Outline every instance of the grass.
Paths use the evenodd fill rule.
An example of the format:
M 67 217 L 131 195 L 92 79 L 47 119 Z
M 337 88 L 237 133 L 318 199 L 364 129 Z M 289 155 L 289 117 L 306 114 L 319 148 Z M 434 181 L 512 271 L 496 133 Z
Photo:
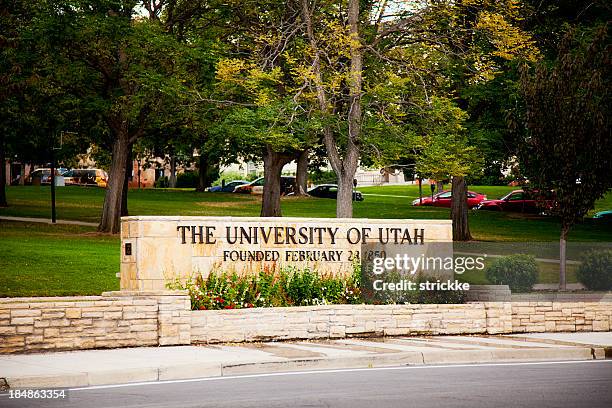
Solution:
M 52 296 L 78 294 L 98 294 L 105 291 L 118 289 L 118 280 L 115 275 L 119 270 L 119 238 L 95 233 L 95 229 L 90 227 L 20 223 L 0 221 L 0 296 Z M 258 216 L 260 209 L 260 198 L 247 195 L 215 193 L 198 193 L 192 190 L 149 189 L 129 191 L 129 210 L 132 215 L 167 215 Z M 470 213 L 470 225 L 474 238 L 480 241 L 478 250 L 466 248 L 465 252 L 476 252 L 487 249 L 487 243 L 497 243 L 496 251 L 516 253 L 520 242 L 530 241 L 528 248 L 538 256 L 554 257 L 555 245 L 539 246 L 534 242 L 553 242 L 558 240 L 559 224 L 555 219 L 504 213 L 474 211 Z M 449 209 L 411 206 L 411 201 L 418 197 L 418 187 L 413 186 L 359 187 L 366 196 L 363 202 L 355 203 L 355 218 L 449 219 Z M 57 189 L 57 213 L 59 219 L 98 222 L 106 190 L 81 187 L 63 187 Z M 50 187 L 18 186 L 6 188 L 10 207 L 0 209 L 0 216 L 50 217 Z M 309 217 L 335 217 L 335 200 L 288 197 L 281 202 L 284 216 Z M 597 242 L 612 242 L 612 227 L 591 221 L 575 226 L 570 235 L 570 242 L 582 241 L 591 245 Z M 502 196 L 513 188 L 506 187 L 474 186 L 470 190 L 485 193 L 491 198 Z M 541 267 L 540 282 L 555 283 L 558 276 L 554 265 L 546 264 Z M 473 284 L 487 283 L 483 272 L 462 275 L 461 279 Z M 612 208 L 612 192 L 597 203 L 595 211 Z M 581 253 L 570 246 L 570 259 Z M 572 270 L 568 280 L 574 281 Z
M 99 294 L 104 291 L 119 290 L 119 282 L 115 275 L 119 270 L 119 237 L 98 234 L 91 228 L 77 226 L 37 224 L 8 222 L 2 221 L 0 225 L 0 239 L 2 250 L 0 257 L 0 296 L 43 296 L 88 295 Z
M 223 216 L 258 216 L 260 209 L 260 197 L 225 193 L 198 193 L 192 190 L 144 189 L 130 190 L 128 198 L 130 215 L 200 215 Z M 552 218 L 485 211 L 471 211 L 470 216 L 470 225 L 474 239 L 482 241 L 554 241 L 558 239 L 560 229 L 558 221 Z M 358 218 L 439 219 L 449 219 L 449 209 L 429 207 L 413 207 L 410 202 L 418 196 L 418 186 L 386 186 L 382 187 L 363 187 L 359 189 L 366 195 L 364 201 L 355 203 L 354 216 Z M 57 189 L 57 217 L 61 219 L 97 222 L 101 211 L 105 189 L 70 186 Z M 6 189 L 10 207 L 0 209 L 0 215 L 50 218 L 50 198 L 49 187 L 17 186 Z M 335 217 L 335 200 L 324 199 L 287 197 L 282 200 L 283 215 L 301 217 Z M 575 226 L 570 235 L 570 241 L 612 241 L 612 227 L 591 221 Z M 472 186 L 471 190 L 484 193 L 491 197 L 499 197 L 512 189 L 511 187 L 487 186 Z M 596 210 L 612 208 L 612 192 L 597 203 Z
M 553 283 L 557 284 L 559 281 L 559 264 L 555 264 L 538 262 L 538 266 L 539 270 L 537 283 Z M 469 270 L 462 274 L 455 275 L 456 279 L 462 282 L 466 282 L 475 285 L 486 285 L 491 284 L 486 277 L 486 268 L 481 270 L 475 269 Z M 576 283 L 577 281 L 576 276 L 577 266 L 572 264 L 567 266 L 566 277 L 567 283 Z M 487 266 L 491 264 L 492 260 L 491 258 L 484 262 Z

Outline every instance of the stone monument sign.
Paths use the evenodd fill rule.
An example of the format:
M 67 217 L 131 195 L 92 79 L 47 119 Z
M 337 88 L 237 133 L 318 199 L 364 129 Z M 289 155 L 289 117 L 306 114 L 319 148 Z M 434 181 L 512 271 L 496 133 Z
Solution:
M 347 273 L 365 257 L 377 256 L 381 251 L 372 251 L 367 248 L 384 249 L 389 246 L 410 248 L 412 252 L 423 254 L 428 252 L 427 244 L 452 242 L 451 221 L 446 220 L 357 219 L 228 217 L 160 216 L 134 216 L 121 218 L 121 289 L 143 291 L 165 289 L 167 283 L 178 279 L 185 280 L 196 274 L 208 275 L 211 271 L 247 273 L 259 272 L 263 267 L 278 268 L 289 265 L 300 268 L 309 267 L 321 273 Z M 452 255 L 452 245 L 449 245 L 442 255 Z

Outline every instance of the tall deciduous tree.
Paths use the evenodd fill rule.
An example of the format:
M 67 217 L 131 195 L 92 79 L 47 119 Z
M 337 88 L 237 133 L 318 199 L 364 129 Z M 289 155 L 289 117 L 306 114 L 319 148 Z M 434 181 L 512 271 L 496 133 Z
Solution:
M 82 0 L 61 2 L 53 7 L 42 24 L 44 28 L 42 32 L 47 40 L 47 53 L 58 70 L 77 74 L 71 83 L 67 74 L 61 84 L 65 91 L 81 99 L 83 106 L 93 115 L 99 117 L 104 127 L 103 137 L 99 144 L 108 147 L 112 156 L 107 190 L 98 231 L 115 233 L 119 231 L 119 221 L 124 200 L 126 172 L 132 145 L 144 136 L 148 121 L 164 106 L 166 94 L 174 96 L 183 93 L 189 78 L 185 71 L 184 56 L 191 50 L 168 33 L 153 14 L 148 18 L 138 17 L 135 12 L 138 1 L 118 0 Z
M 449 100 L 445 98 L 433 97 L 430 110 L 423 120 L 420 126 L 420 134 L 424 135 L 417 156 L 416 169 L 419 174 L 439 179 L 448 177 L 452 177 L 452 195 L 451 216 L 453 228 L 453 240 L 458 241 L 471 240 L 468 218 L 467 189 L 465 177 L 479 172 L 482 167 L 482 159 L 475 147 L 469 145 L 465 127 L 467 114 Z
M 492 1 L 421 1 L 408 4 L 384 1 L 362 2 L 358 0 L 336 1 L 319 1 L 301 0 L 305 35 L 308 41 L 307 55 L 309 59 L 304 77 L 316 98 L 317 108 L 324 124 L 322 131 L 329 161 L 338 178 L 339 188 L 337 204 L 337 217 L 352 217 L 352 182 L 361 155 L 369 144 L 368 118 L 377 115 L 389 123 L 398 123 L 397 118 L 389 118 L 389 111 L 406 109 L 406 99 L 389 102 L 370 96 L 371 90 L 394 74 L 400 77 L 414 77 L 425 90 L 423 98 L 444 90 L 444 66 L 462 66 L 463 72 L 471 71 L 469 81 L 489 80 L 496 71 L 496 58 L 509 58 L 527 52 L 531 44 L 529 37 L 511 23 L 518 18 L 516 1 L 499 3 Z M 432 60 L 444 55 L 452 64 Z M 431 78 L 436 75 L 442 75 L 442 81 Z M 412 117 L 403 117 L 403 121 L 411 121 Z
M 561 219 L 560 248 L 561 259 L 560 278 L 560 289 L 566 289 L 566 266 L 565 251 L 567 238 L 572 226 L 592 209 L 595 201 L 603 196 L 612 186 L 612 144 L 610 123 L 611 101 L 610 38 L 607 24 L 595 30 L 585 31 L 571 30 L 561 44 L 557 62 L 551 67 L 541 63 L 534 71 L 525 71 L 522 80 L 522 91 L 526 105 L 526 120 L 527 136 L 522 158 L 527 169 L 531 183 L 542 190 L 554 188 L 556 201 L 553 211 Z
M 241 58 L 224 58 L 217 65 L 218 84 L 210 99 L 216 101 L 229 114 L 224 121 L 225 135 L 232 136 L 233 141 L 224 140 L 238 147 L 242 158 L 263 159 L 265 181 L 262 201 L 261 216 L 280 216 L 281 174 L 283 166 L 298 157 L 298 153 L 308 148 L 318 138 L 311 129 L 316 120 L 309 123 L 309 112 L 298 99 L 304 88 L 299 86 L 300 76 L 294 69 L 302 49 L 298 35 L 300 31 L 299 10 L 293 1 L 273 1 L 248 3 L 234 2 L 236 14 L 240 17 L 235 36 L 230 42 L 235 46 L 230 48 Z M 306 153 L 301 161 L 308 157 Z M 303 162 L 301 168 L 303 174 Z

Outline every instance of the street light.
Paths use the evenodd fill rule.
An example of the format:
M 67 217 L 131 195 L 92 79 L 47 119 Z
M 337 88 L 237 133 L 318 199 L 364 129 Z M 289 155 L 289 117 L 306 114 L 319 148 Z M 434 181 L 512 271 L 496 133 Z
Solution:
M 56 204 L 55 165 L 55 150 L 60 150 L 63 145 L 63 138 L 65 134 L 77 135 L 75 132 L 61 131 L 60 134 L 60 140 L 59 147 L 55 147 L 55 141 L 52 135 L 51 146 L 51 165 L 50 169 L 51 185 L 51 219 L 53 224 L 57 223 L 56 222 Z

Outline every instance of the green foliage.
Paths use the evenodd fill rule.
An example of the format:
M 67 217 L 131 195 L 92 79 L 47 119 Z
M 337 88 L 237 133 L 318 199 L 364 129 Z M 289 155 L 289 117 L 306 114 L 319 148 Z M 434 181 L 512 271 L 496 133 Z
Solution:
M 259 307 L 274 307 L 320 305 L 325 304 L 347 304 L 360 303 L 359 288 L 355 275 L 341 276 L 321 275 L 309 269 L 298 269 L 290 267 L 278 269 L 266 268 L 257 274 L 218 273 L 213 271 L 205 279 L 198 275 L 194 280 L 190 280 L 183 284 L 179 282 L 169 285 L 172 289 L 188 289 L 192 302 L 192 308 L 197 310 L 232 309 Z
M 316 185 L 318 184 L 331 183 L 337 183 L 337 176 L 333 170 L 328 170 L 324 171 L 319 170 L 313 171 L 309 173 L 309 181 Z
M 538 272 L 538 266 L 534 256 L 523 254 L 517 254 L 499 258 L 493 261 L 486 271 L 486 277 L 488 281 L 495 285 L 508 285 L 513 292 L 526 292 L 531 291 L 532 286 L 537 282 Z
M 612 186 L 612 147 L 609 114 L 612 110 L 612 103 L 610 82 L 611 74 L 609 60 L 609 27 L 606 25 L 585 31 L 573 30 L 566 35 L 560 47 L 558 60 L 551 66 L 543 63 L 538 65 L 535 70 L 524 70 L 520 87 L 526 104 L 525 122 L 527 130 L 522 151 L 522 160 L 531 184 L 542 189 L 554 189 L 556 194 L 556 204 L 552 211 L 562 220 L 561 238 L 565 239 L 570 228 L 593 208 L 595 201 L 603 196 Z
M 214 186 L 221 185 L 224 179 L 226 183 L 235 180 L 239 180 L 252 181 L 259 177 L 255 173 L 251 173 L 245 176 L 244 174 L 237 172 L 231 172 L 227 171 L 220 174 L 218 178 L 211 184 Z
M 194 188 L 198 186 L 198 171 L 187 171 L 177 175 L 176 186 L 178 188 Z
M 169 186 L 169 182 L 168 177 L 164 176 L 160 177 L 155 181 L 154 186 L 156 188 L 168 188 Z
M 612 250 L 592 250 L 584 254 L 582 258 L 582 262 L 576 273 L 577 278 L 588 290 L 612 290 Z
M 482 167 L 482 161 L 480 153 L 474 146 L 469 145 L 466 135 L 464 126 L 468 115 L 450 100 L 446 98 L 433 97 L 428 114 L 422 121 L 420 128 L 425 136 L 420 144 L 420 153 L 417 159 L 416 170 L 419 174 L 439 180 L 448 178 L 450 176 L 463 176 L 476 174 Z
M 353 304 L 366 303 L 381 304 L 404 303 L 446 303 L 451 304 L 464 303 L 466 294 L 454 291 L 410 291 L 394 296 L 362 296 L 364 278 L 359 265 L 355 264 L 352 275 L 322 275 L 311 269 L 298 269 L 290 266 L 278 269 L 266 268 L 256 274 L 242 274 L 212 271 L 206 279 L 199 275 L 194 279 L 190 279 L 185 283 L 178 281 L 168 285 L 171 289 L 189 290 L 193 310 L 234 309 L 260 307 L 277 307 L 334 304 Z M 425 282 L 427 278 L 421 277 L 416 282 Z

